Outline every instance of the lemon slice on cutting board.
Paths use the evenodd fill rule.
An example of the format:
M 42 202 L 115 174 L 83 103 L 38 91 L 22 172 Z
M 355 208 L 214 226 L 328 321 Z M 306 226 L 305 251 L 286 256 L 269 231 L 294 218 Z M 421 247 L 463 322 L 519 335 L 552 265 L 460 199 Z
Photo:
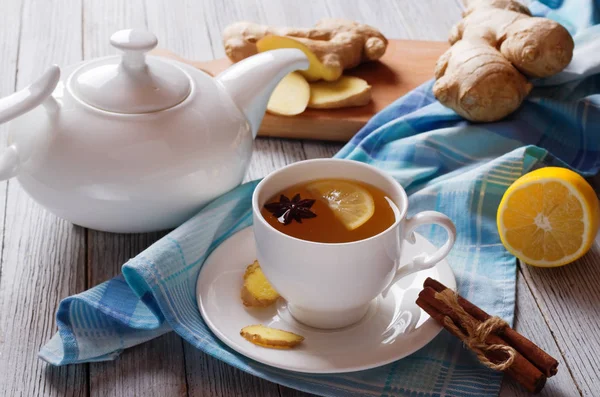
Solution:
M 555 167 L 548 167 L 528 173 L 513 183 L 504 194 L 497 213 L 497 225 L 501 240 L 507 250 L 527 264 L 543 267 L 553 267 L 565 265 L 583 256 L 591 247 L 598 229 L 600 217 L 600 204 L 592 187 L 578 174 L 567 169 Z
M 333 211 L 336 218 L 349 230 L 354 230 L 361 226 L 372 217 L 375 209 L 373 197 L 366 189 L 357 184 L 349 182 L 337 180 L 322 180 L 311 183 L 307 186 L 307 190 L 316 196 L 320 197 L 327 202 L 329 208 Z

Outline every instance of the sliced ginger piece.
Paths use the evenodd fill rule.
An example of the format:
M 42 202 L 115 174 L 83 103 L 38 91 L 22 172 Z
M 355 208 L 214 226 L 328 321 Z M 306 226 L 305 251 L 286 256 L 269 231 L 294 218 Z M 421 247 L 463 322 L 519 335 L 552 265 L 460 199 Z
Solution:
M 304 112 L 308 104 L 310 97 L 310 86 L 304 77 L 299 72 L 292 72 L 282 79 L 271 96 L 267 106 L 268 113 L 285 116 L 293 116 Z
M 359 106 L 367 105 L 371 100 L 371 86 L 364 80 L 360 78 L 351 76 L 342 76 L 339 80 L 332 82 L 325 82 L 323 81 L 310 84 L 310 99 L 308 105 L 309 108 L 328 109 Z
M 336 81 L 341 75 L 343 69 L 339 68 L 328 67 L 324 65 L 314 52 L 306 45 L 294 39 L 288 37 L 272 35 L 274 36 L 266 36 L 259 40 L 256 44 L 258 51 L 261 52 L 284 48 L 294 48 L 299 49 L 305 53 L 309 61 L 309 68 L 304 71 L 298 71 L 309 81 L 316 81 L 322 79 L 328 81 Z
M 252 307 L 266 307 L 274 303 L 279 298 L 279 294 L 273 288 L 265 276 L 261 269 L 258 261 L 254 261 L 251 265 L 248 266 L 244 275 L 244 281 L 241 293 L 241 298 L 245 306 Z
M 268 327 L 261 324 L 262 325 L 252 325 L 244 327 L 240 332 L 240 335 L 250 342 L 256 345 L 267 348 L 286 349 L 292 348 L 298 345 L 305 339 L 303 336 L 287 331 Z

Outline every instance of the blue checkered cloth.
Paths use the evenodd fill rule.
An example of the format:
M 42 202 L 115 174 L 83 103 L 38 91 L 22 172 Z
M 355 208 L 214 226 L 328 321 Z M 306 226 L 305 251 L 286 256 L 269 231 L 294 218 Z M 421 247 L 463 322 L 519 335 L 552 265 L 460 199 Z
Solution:
M 519 110 L 503 121 L 489 124 L 471 124 L 436 102 L 431 93 L 432 82 L 428 82 L 395 102 L 375 117 L 336 156 L 366 162 L 386 171 L 399 181 L 410 194 L 410 211 L 435 210 L 443 212 L 456 222 L 458 238 L 448 260 L 456 274 L 460 294 L 487 310 L 512 323 L 515 303 L 516 259 L 502 247 L 495 226 L 496 209 L 503 193 L 514 180 L 534 168 L 550 165 L 570 167 L 585 175 L 596 174 L 600 165 L 600 75 L 595 75 L 600 64 L 598 43 L 600 31 L 594 27 L 583 29 L 596 23 L 597 12 L 592 3 L 573 0 L 558 4 L 533 3 L 533 11 L 559 20 L 576 35 L 576 58 L 566 72 L 552 80 L 538 81 L 538 86 Z M 253 361 L 224 346 L 208 329 L 197 309 L 195 293 L 196 278 L 207 256 L 222 242 L 236 232 L 251 225 L 251 196 L 257 182 L 251 182 L 235 189 L 206 206 L 200 213 L 124 265 L 120 276 L 61 302 L 56 317 L 58 332 L 39 352 L 40 357 L 51 364 L 58 365 L 115 359 L 123 350 L 173 330 L 195 347 L 248 373 L 297 389 L 328 396 L 490 396 L 498 393 L 502 374 L 484 368 L 459 341 L 444 332 L 424 348 L 404 359 L 372 370 L 334 375 L 306 375 L 272 368 Z M 433 226 L 419 231 L 436 244 L 442 243 L 445 235 Z

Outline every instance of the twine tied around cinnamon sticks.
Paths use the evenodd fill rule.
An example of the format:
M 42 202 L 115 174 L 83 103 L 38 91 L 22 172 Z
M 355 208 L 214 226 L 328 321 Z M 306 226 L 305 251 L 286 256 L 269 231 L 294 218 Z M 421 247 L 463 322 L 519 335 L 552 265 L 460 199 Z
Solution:
M 461 322 L 464 332 L 453 321 L 450 317 L 444 316 L 444 322 L 446 327 L 453 331 L 469 348 L 475 352 L 480 362 L 486 366 L 494 370 L 503 371 L 510 367 L 513 363 L 517 353 L 515 349 L 509 346 L 498 344 L 488 344 L 486 340 L 490 334 L 494 333 L 508 326 L 506 322 L 497 316 L 493 316 L 482 322 L 477 321 L 462 308 L 458 301 L 457 294 L 448 288 L 443 291 L 435 293 L 435 298 L 439 300 L 455 311 Z M 494 363 L 486 357 L 486 353 L 492 351 L 503 352 L 507 358 L 500 362 Z
M 555 376 L 559 362 L 522 335 L 518 333 L 498 317 L 491 316 L 438 281 L 428 277 L 424 282 L 416 303 L 436 321 L 452 334 L 464 342 L 467 347 L 475 352 L 481 361 L 489 367 L 500 370 L 517 381 L 528 391 L 532 393 L 539 393 L 545 385 L 547 377 Z

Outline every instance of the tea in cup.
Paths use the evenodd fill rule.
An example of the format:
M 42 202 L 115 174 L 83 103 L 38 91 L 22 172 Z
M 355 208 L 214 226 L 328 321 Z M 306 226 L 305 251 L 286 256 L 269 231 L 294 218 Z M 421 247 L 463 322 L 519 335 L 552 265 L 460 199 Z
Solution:
M 381 170 L 360 162 L 336 159 L 319 159 L 298 162 L 274 172 L 261 181 L 255 189 L 252 200 L 257 257 L 263 271 L 273 286 L 287 302 L 290 313 L 299 321 L 309 326 L 328 329 L 344 327 L 359 321 L 367 312 L 370 302 L 380 294 L 385 293 L 396 282 L 409 274 L 432 267 L 448 254 L 455 240 L 455 227 L 448 217 L 436 211 L 425 211 L 407 219 L 408 200 L 405 192 L 398 182 Z M 448 232 L 448 239 L 442 247 L 430 255 L 423 253 L 404 266 L 399 263 L 403 240 L 411 239 L 413 230 L 420 225 L 433 223 L 441 226 Z
M 361 240 L 377 235 L 391 226 L 397 218 L 398 209 L 382 190 L 370 184 L 356 180 L 338 179 L 317 179 L 290 186 L 277 193 L 266 202 L 261 211 L 262 216 L 271 226 L 285 234 L 299 239 L 322 243 L 343 243 Z M 311 219 L 303 223 L 302 219 Z

